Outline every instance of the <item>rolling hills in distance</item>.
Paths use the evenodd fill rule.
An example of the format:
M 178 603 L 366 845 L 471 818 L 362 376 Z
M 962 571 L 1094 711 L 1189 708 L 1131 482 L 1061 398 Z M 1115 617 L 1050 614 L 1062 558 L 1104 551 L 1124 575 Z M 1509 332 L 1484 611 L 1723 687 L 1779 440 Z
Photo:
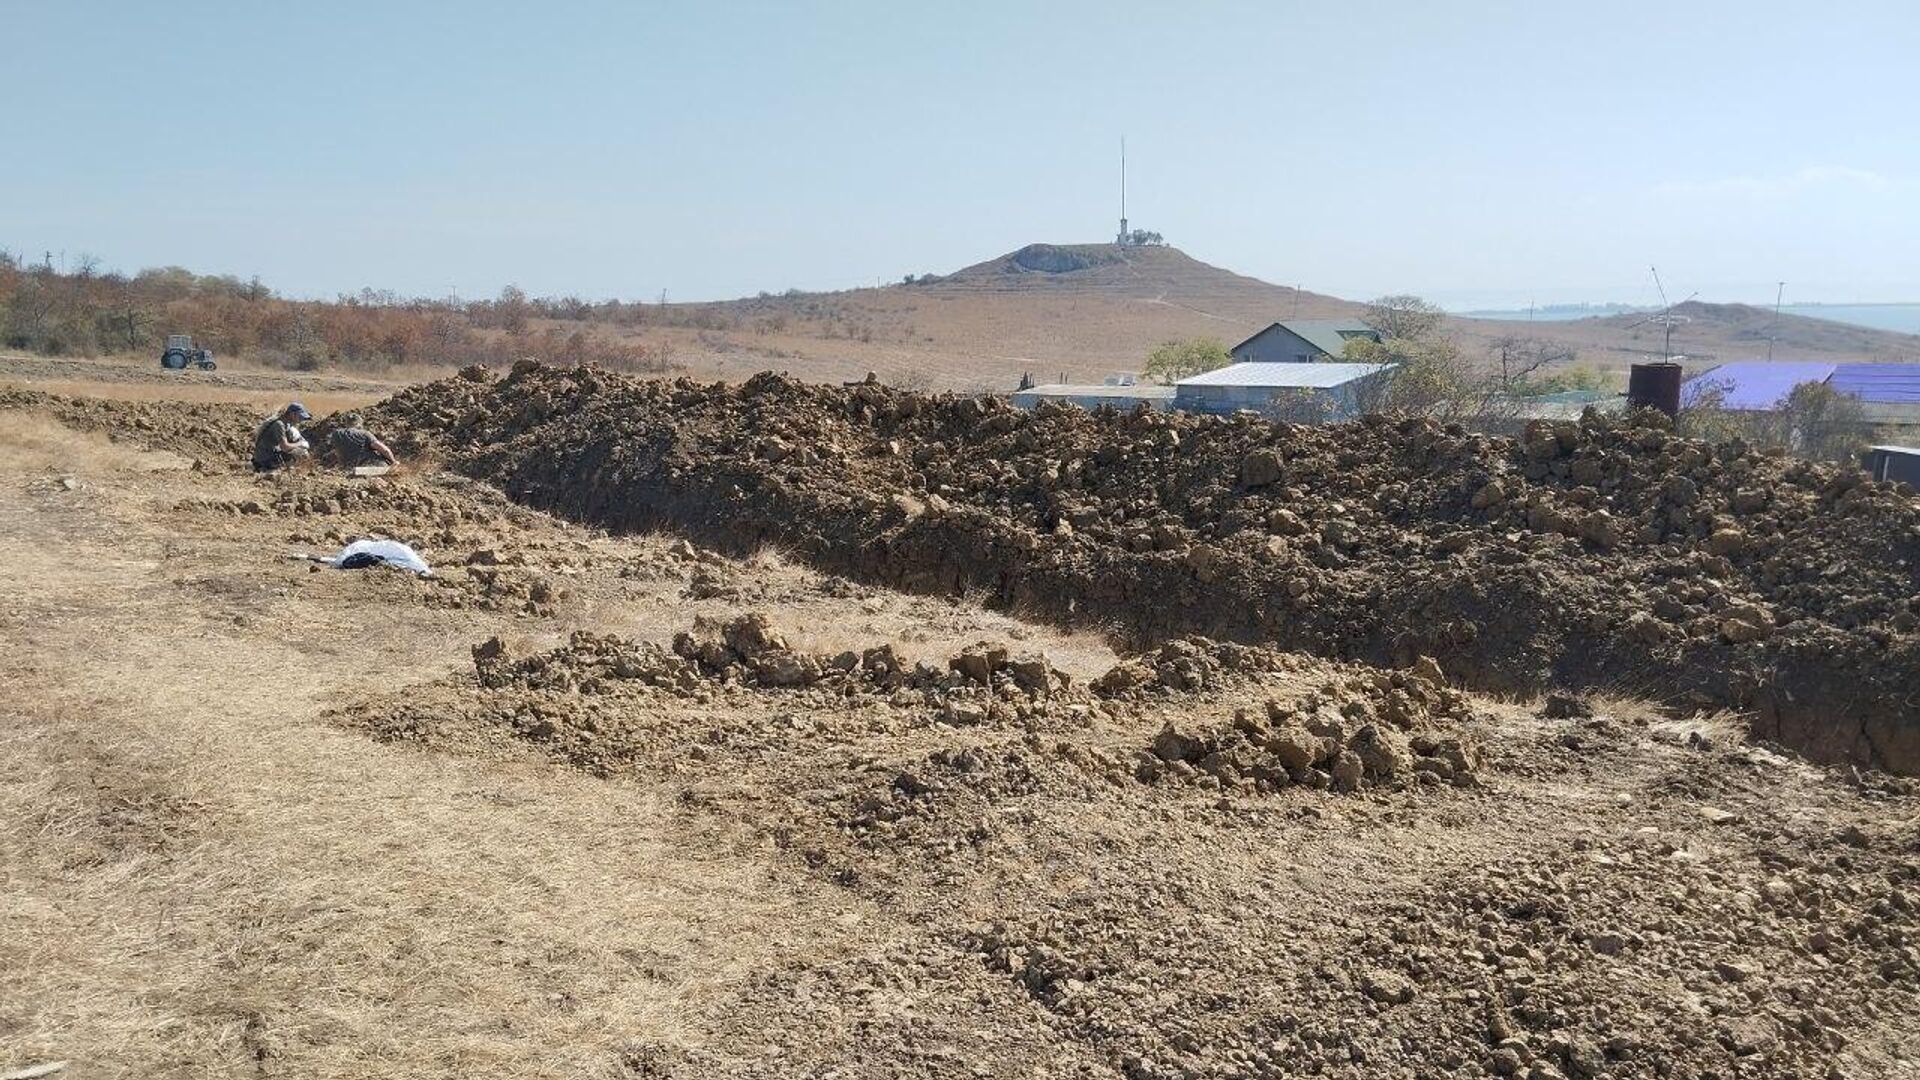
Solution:
M 823 381 L 856 379 L 871 371 L 900 384 L 946 389 L 1005 390 L 1027 372 L 1042 382 L 1093 382 L 1138 370 L 1148 350 L 1163 341 L 1210 335 L 1232 345 L 1277 320 L 1359 316 L 1366 303 L 1270 283 L 1204 263 L 1171 246 L 1033 245 L 945 274 L 882 287 L 823 293 L 791 293 L 709 303 L 665 305 L 658 320 L 618 332 L 669 341 L 675 360 L 696 375 L 736 378 L 769 368 Z M 1691 369 L 1765 356 L 1770 333 L 1777 360 L 1920 361 L 1920 336 L 1792 314 L 1749 305 L 1692 302 L 1680 305 L 1671 345 Z M 1610 371 L 1662 355 L 1664 328 L 1637 310 L 1571 321 L 1447 317 L 1444 327 L 1470 355 L 1482 355 L 1503 336 L 1529 336 L 1572 347 L 1577 363 Z

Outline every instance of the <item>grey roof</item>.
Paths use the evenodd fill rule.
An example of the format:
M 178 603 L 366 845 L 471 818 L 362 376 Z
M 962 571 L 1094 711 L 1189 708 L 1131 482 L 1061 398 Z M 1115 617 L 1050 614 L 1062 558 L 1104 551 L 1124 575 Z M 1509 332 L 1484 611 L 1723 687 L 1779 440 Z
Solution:
M 1232 348 L 1236 351 L 1277 327 L 1285 329 L 1326 353 L 1336 357 L 1342 355 L 1347 337 L 1342 335 L 1361 334 L 1371 337 L 1377 332 L 1359 319 L 1295 319 L 1275 322 Z
M 1087 384 L 1051 384 L 1039 385 L 1012 392 L 1015 397 L 1025 395 L 1037 397 L 1106 397 L 1136 399 L 1157 399 L 1174 397 L 1175 387 L 1148 383 L 1131 385 Z
M 1388 370 L 1393 365 L 1350 363 L 1301 363 L 1241 362 L 1178 381 L 1177 387 L 1202 386 L 1240 386 L 1249 387 L 1323 389 L 1335 387 Z

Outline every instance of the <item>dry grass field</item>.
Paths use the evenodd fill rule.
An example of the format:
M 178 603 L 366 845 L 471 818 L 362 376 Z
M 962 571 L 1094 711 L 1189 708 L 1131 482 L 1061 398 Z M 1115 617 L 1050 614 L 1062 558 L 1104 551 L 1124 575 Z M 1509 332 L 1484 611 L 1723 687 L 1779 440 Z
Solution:
M 400 370 L 380 379 L 329 374 L 296 374 L 227 361 L 215 372 L 161 370 L 151 357 L 54 358 L 0 353 L 0 384 L 62 395 L 122 401 L 172 401 L 243 404 L 258 408 L 263 416 L 284 406 L 294 396 L 318 415 L 365 405 L 387 396 L 408 383 L 434 377 L 439 373 L 424 368 Z

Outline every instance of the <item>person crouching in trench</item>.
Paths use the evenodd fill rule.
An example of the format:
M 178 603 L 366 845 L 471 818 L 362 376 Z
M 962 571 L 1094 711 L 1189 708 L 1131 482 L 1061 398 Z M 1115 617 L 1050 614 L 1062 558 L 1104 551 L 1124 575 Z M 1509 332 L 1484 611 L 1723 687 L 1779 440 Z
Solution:
M 349 469 L 378 462 L 391 466 L 397 465 L 396 456 L 386 444 L 364 428 L 361 416 L 356 412 L 349 412 L 341 418 L 341 426 L 332 432 L 330 438 L 331 449 L 342 467 Z
M 252 457 L 252 465 L 255 472 L 262 473 L 280 470 L 308 457 L 310 449 L 306 440 L 295 425 L 310 419 L 311 415 L 300 402 L 292 402 L 283 410 L 263 423 L 257 432 Z

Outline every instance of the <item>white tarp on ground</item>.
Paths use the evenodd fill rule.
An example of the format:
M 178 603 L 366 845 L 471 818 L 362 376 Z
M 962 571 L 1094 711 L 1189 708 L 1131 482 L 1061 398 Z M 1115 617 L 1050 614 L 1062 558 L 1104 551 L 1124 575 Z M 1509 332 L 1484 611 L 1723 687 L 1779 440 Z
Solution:
M 355 540 L 326 562 L 336 568 L 340 568 L 356 555 L 376 559 L 386 564 L 424 575 L 432 573 L 428 564 L 410 545 L 392 540 Z M 364 560 L 355 560 L 356 564 Z

